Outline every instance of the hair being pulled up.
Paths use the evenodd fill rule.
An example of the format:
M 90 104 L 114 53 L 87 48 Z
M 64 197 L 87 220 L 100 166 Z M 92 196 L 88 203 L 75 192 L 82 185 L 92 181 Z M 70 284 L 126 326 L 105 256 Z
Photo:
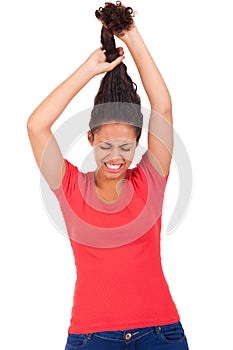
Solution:
M 112 122 L 126 123 L 132 125 L 135 129 L 137 143 L 141 135 L 143 120 L 141 109 L 141 102 L 140 97 L 137 93 L 137 87 L 128 74 L 126 65 L 122 62 L 112 70 L 106 73 L 101 81 L 99 89 L 94 101 L 94 107 L 91 113 L 91 119 L 89 124 L 93 137 L 95 132 L 105 123 Z M 123 35 L 123 30 L 129 30 L 133 24 L 133 19 L 134 13 L 131 7 L 123 7 L 120 1 L 116 1 L 116 5 L 107 1 L 104 7 L 100 7 L 95 13 L 96 17 L 101 21 L 103 25 L 101 31 L 101 41 L 106 57 L 106 62 L 111 62 L 119 56 L 116 46 L 114 35 Z

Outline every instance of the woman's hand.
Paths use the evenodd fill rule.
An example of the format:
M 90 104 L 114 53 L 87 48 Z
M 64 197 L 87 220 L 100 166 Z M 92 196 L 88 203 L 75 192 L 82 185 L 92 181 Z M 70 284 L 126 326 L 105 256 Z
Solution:
M 110 63 L 109 64 L 106 60 L 106 56 L 102 48 L 100 48 L 94 51 L 88 58 L 85 62 L 84 64 L 88 69 L 90 73 L 94 76 L 103 73 L 113 70 L 116 66 L 120 64 L 124 58 L 124 52 L 122 47 L 118 47 L 117 50 L 120 56 Z
M 132 40 L 133 41 L 135 37 L 139 35 L 139 33 L 137 29 L 136 25 L 133 21 L 133 23 L 129 29 L 127 30 L 123 30 L 120 34 L 116 33 L 114 33 L 115 36 L 120 39 L 128 46 L 128 42 Z

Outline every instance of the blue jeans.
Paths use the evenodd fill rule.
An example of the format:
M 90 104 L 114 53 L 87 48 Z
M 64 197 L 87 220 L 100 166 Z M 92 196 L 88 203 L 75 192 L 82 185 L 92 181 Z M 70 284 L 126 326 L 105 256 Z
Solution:
M 69 334 L 67 340 L 65 350 L 76 350 L 80 349 L 87 350 L 188 350 L 188 344 L 181 322 L 178 322 L 173 324 L 140 328 L 136 328 L 119 331 L 109 331 L 80 334 Z

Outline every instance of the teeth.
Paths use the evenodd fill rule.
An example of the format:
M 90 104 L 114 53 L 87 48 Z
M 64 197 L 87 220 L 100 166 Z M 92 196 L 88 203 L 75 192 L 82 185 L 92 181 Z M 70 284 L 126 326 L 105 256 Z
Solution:
M 106 165 L 109 169 L 116 170 L 120 168 L 121 166 L 121 164 L 115 165 L 107 163 L 106 164 Z

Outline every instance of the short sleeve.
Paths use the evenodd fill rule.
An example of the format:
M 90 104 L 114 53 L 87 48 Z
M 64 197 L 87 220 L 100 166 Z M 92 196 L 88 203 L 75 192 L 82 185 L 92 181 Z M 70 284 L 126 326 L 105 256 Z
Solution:
M 143 155 L 140 162 L 138 163 L 137 167 L 143 171 L 144 175 L 144 180 L 147 184 L 148 195 L 147 204 L 152 206 L 150 207 L 155 209 L 153 214 L 157 219 L 162 212 L 162 208 L 165 191 L 167 181 L 169 174 L 165 177 L 160 174 L 153 165 L 150 160 L 148 156 L 148 149 Z M 140 187 L 145 188 L 145 184 L 144 184 Z
M 154 167 L 149 159 L 148 154 L 148 149 L 143 155 L 141 160 L 138 164 L 145 172 L 147 176 L 148 176 L 152 183 L 154 182 L 159 183 L 162 185 L 166 186 L 167 181 L 169 176 L 170 170 L 169 171 L 166 177 L 162 176 Z
M 57 198 L 60 200 L 65 196 L 65 198 L 70 198 L 75 189 L 76 185 L 77 187 L 78 175 L 79 171 L 77 167 L 78 166 L 75 166 L 70 162 L 66 159 L 64 159 L 64 160 L 66 164 L 66 168 L 64 176 L 61 184 L 59 188 L 55 189 L 50 188 Z

